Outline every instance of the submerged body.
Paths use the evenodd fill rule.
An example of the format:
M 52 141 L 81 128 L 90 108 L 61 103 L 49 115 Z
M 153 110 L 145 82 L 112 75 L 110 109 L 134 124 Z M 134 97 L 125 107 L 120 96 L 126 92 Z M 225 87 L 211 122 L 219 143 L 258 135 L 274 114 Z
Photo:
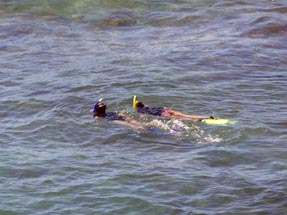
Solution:
M 145 105 L 140 101 L 136 101 L 135 97 L 134 96 L 133 106 L 134 108 L 138 113 L 151 115 L 165 117 L 176 118 L 187 119 L 195 122 L 200 121 L 204 119 L 208 119 L 212 118 L 210 116 L 192 115 L 181 113 L 181 112 L 166 108 L 162 107 L 152 107 Z
M 136 96 L 134 96 L 133 101 L 133 106 L 134 110 L 138 112 L 138 113 L 151 115 L 165 117 L 182 119 L 186 119 L 190 120 L 194 122 L 199 122 L 197 121 L 203 122 L 210 125 L 225 125 L 234 124 L 237 122 L 234 120 L 225 119 L 219 118 L 215 118 L 211 116 L 191 115 L 182 113 L 178 111 L 173 110 L 162 107 L 152 107 L 145 105 L 140 101 L 136 101 Z
M 117 124 L 123 125 L 134 129 L 143 129 L 144 127 L 145 126 L 141 123 L 135 120 L 134 120 L 123 114 L 115 112 L 106 112 L 106 104 L 102 103 L 100 99 L 94 106 L 93 115 L 94 119 L 105 119 L 109 121 L 111 121 Z

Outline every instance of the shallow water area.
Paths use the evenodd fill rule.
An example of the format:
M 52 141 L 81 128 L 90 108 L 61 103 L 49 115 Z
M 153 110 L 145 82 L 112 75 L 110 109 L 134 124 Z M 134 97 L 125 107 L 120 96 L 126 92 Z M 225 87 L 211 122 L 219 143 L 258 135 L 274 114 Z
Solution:
M 280 215 L 287 214 L 287 147 L 286 143 L 287 119 L 286 103 L 287 61 L 287 19 L 286 15 L 287 5 L 285 1 L 226 1 L 222 0 L 146 1 L 83 0 L 37 1 L 0 1 L 0 210 L 0 214 L 181 214 L 229 214 Z M 189 114 L 206 115 L 236 120 L 237 123 L 225 126 L 208 125 L 200 122 L 195 123 L 185 120 L 148 117 L 141 119 L 132 109 L 133 94 L 149 105 L 168 107 Z M 125 112 L 134 118 L 153 125 L 143 130 L 135 130 L 102 120 L 95 121 L 90 110 L 96 101 L 103 96 L 109 111 Z

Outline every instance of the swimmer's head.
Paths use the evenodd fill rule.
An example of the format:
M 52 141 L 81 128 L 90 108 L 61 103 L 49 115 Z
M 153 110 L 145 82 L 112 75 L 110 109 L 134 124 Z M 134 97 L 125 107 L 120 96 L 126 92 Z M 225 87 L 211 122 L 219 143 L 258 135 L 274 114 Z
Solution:
M 94 108 L 94 116 L 102 116 L 100 117 L 105 116 L 106 112 L 106 107 L 107 107 L 105 103 L 98 103 L 97 108 L 96 106 L 96 111 Z
M 105 116 L 106 112 L 106 107 L 107 107 L 105 103 L 101 102 L 103 100 L 101 99 L 94 105 L 93 114 L 94 112 L 94 117 L 97 116 Z
M 136 108 L 139 109 L 143 108 L 144 106 L 144 104 L 140 101 L 136 101 Z

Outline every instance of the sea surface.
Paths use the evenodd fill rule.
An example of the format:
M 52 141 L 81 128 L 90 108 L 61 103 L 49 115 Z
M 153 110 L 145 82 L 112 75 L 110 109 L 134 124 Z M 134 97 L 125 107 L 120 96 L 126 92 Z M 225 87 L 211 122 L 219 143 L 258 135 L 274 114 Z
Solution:
M 93 0 L 0 0 L 0 215 L 203 215 L 287 215 L 287 0 L 279 0 Z M 212 116 L 236 120 L 236 124 L 218 126 L 178 119 L 171 120 L 153 117 L 139 117 L 132 109 L 133 94 L 148 105 L 167 107 L 187 114 Z M 104 120 L 94 121 L 91 110 L 98 98 L 103 98 L 110 111 L 122 112 L 146 125 L 145 129 L 133 129 Z

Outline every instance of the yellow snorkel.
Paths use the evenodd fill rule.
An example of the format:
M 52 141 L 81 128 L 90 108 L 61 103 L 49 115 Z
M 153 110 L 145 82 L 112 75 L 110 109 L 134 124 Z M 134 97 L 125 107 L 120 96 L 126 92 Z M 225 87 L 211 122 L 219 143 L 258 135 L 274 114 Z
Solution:
M 134 95 L 133 100 L 133 108 L 135 112 L 137 110 L 136 105 L 136 95 Z

